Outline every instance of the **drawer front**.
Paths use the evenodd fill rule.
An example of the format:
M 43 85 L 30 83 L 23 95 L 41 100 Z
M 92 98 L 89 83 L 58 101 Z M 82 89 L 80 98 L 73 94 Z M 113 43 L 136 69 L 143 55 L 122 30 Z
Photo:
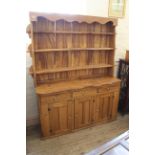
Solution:
M 43 97 L 42 98 L 43 101 L 49 104 L 50 103 L 58 102 L 64 100 L 64 101 L 72 99 L 71 98 L 71 93 L 59 93 L 61 94 L 57 94 Z
M 115 91 L 118 91 L 120 88 L 120 84 L 118 83 L 114 84 L 111 84 L 99 87 L 97 90 L 98 93 L 107 93 Z
M 89 89 L 82 89 L 78 91 L 74 91 L 73 94 L 73 98 L 79 97 L 90 96 L 98 94 L 97 93 L 97 89 L 93 88 Z

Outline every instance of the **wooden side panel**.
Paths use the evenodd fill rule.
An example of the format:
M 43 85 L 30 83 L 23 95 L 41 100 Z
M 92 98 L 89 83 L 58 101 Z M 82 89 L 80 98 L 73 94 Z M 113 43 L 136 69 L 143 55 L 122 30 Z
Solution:
M 119 97 L 119 91 L 115 91 L 114 94 L 113 106 L 112 111 L 112 119 L 115 119 L 117 116 L 118 107 Z
M 115 106 L 114 97 L 114 93 L 112 92 L 113 93 L 109 93 L 109 98 L 110 102 L 108 110 L 108 117 L 109 121 L 111 118 L 112 120 L 113 108 Z
M 49 120 L 48 106 L 46 98 L 44 98 L 40 97 L 40 106 L 39 107 L 40 111 L 39 109 L 40 113 L 40 120 L 42 133 L 43 137 L 47 137 L 50 136 L 50 127 L 49 123 L 50 125 Z

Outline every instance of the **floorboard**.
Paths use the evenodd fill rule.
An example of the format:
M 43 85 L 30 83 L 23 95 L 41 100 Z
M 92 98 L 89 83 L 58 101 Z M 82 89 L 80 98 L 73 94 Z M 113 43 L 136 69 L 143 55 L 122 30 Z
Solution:
M 129 129 L 129 116 L 127 115 L 122 116 L 118 114 L 118 116 L 117 120 L 112 122 L 100 125 L 86 129 L 81 130 L 74 133 L 72 133 L 65 135 L 49 139 L 43 140 L 40 139 L 40 132 L 39 127 L 33 128 L 29 128 L 27 131 L 27 155 L 81 155 L 90 151 L 121 134 Z

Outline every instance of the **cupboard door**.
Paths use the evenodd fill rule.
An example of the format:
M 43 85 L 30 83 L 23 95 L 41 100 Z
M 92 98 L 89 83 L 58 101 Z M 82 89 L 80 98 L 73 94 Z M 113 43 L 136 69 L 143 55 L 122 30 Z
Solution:
M 42 100 L 42 98 L 38 98 L 41 99 L 39 101 L 39 105 L 40 117 L 41 129 L 43 137 L 47 137 L 50 136 L 50 132 L 49 119 L 48 105 L 46 101 Z
M 50 126 L 50 130 L 51 134 L 56 134 L 66 132 L 70 130 L 71 130 L 72 126 L 72 101 L 61 101 L 59 102 L 50 103 L 49 106 L 49 114 Z
M 114 98 L 113 96 L 113 105 L 111 114 L 111 118 L 114 119 L 117 117 L 118 107 L 119 98 L 119 94 L 120 92 L 119 91 L 115 91 L 113 94 Z
M 76 129 L 79 128 L 86 126 L 92 123 L 93 119 L 93 110 L 94 102 L 93 102 L 94 100 L 93 99 L 88 97 L 86 98 L 82 97 L 84 98 L 79 98 L 75 99 L 75 127 Z
M 103 94 L 98 96 L 97 99 L 95 106 L 95 122 L 98 122 L 105 121 L 111 118 L 113 108 L 114 104 L 114 93 L 106 93 L 108 94 Z

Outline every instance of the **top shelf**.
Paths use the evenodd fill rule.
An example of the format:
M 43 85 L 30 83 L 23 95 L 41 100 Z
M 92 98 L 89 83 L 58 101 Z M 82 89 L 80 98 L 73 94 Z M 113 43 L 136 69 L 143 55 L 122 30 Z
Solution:
M 30 20 L 33 21 L 39 21 L 39 17 L 55 22 L 59 20 L 63 20 L 69 22 L 78 22 L 80 23 L 85 22 L 89 24 L 91 24 L 95 22 L 102 24 L 112 23 L 111 24 L 111 25 L 116 26 L 117 24 L 117 19 L 115 18 L 100 17 L 94 16 L 82 15 L 68 14 L 64 14 L 50 13 L 34 12 L 30 12 Z
M 47 32 L 43 32 L 39 31 L 41 32 L 33 32 L 36 33 L 40 33 L 53 34 L 51 33 L 55 34 L 53 33 L 60 34 L 90 34 L 103 35 L 115 35 L 115 33 L 109 32 L 86 32 L 82 31 L 84 32 L 74 31 L 55 31 L 51 32 L 45 31 Z
M 89 34 L 104 35 L 115 35 L 115 33 L 111 32 L 92 32 L 80 31 L 82 32 L 78 31 L 39 31 L 37 32 L 35 31 L 32 33 L 37 34 Z M 30 30 L 26 30 L 28 31 L 26 32 L 30 34 L 32 32 Z
M 53 52 L 58 51 L 90 51 L 99 50 L 104 51 L 102 50 L 106 51 L 110 51 L 115 49 L 113 48 L 60 48 L 62 49 L 56 48 L 58 49 L 37 49 L 33 50 L 37 53 L 42 52 L 50 52 L 55 51 Z

